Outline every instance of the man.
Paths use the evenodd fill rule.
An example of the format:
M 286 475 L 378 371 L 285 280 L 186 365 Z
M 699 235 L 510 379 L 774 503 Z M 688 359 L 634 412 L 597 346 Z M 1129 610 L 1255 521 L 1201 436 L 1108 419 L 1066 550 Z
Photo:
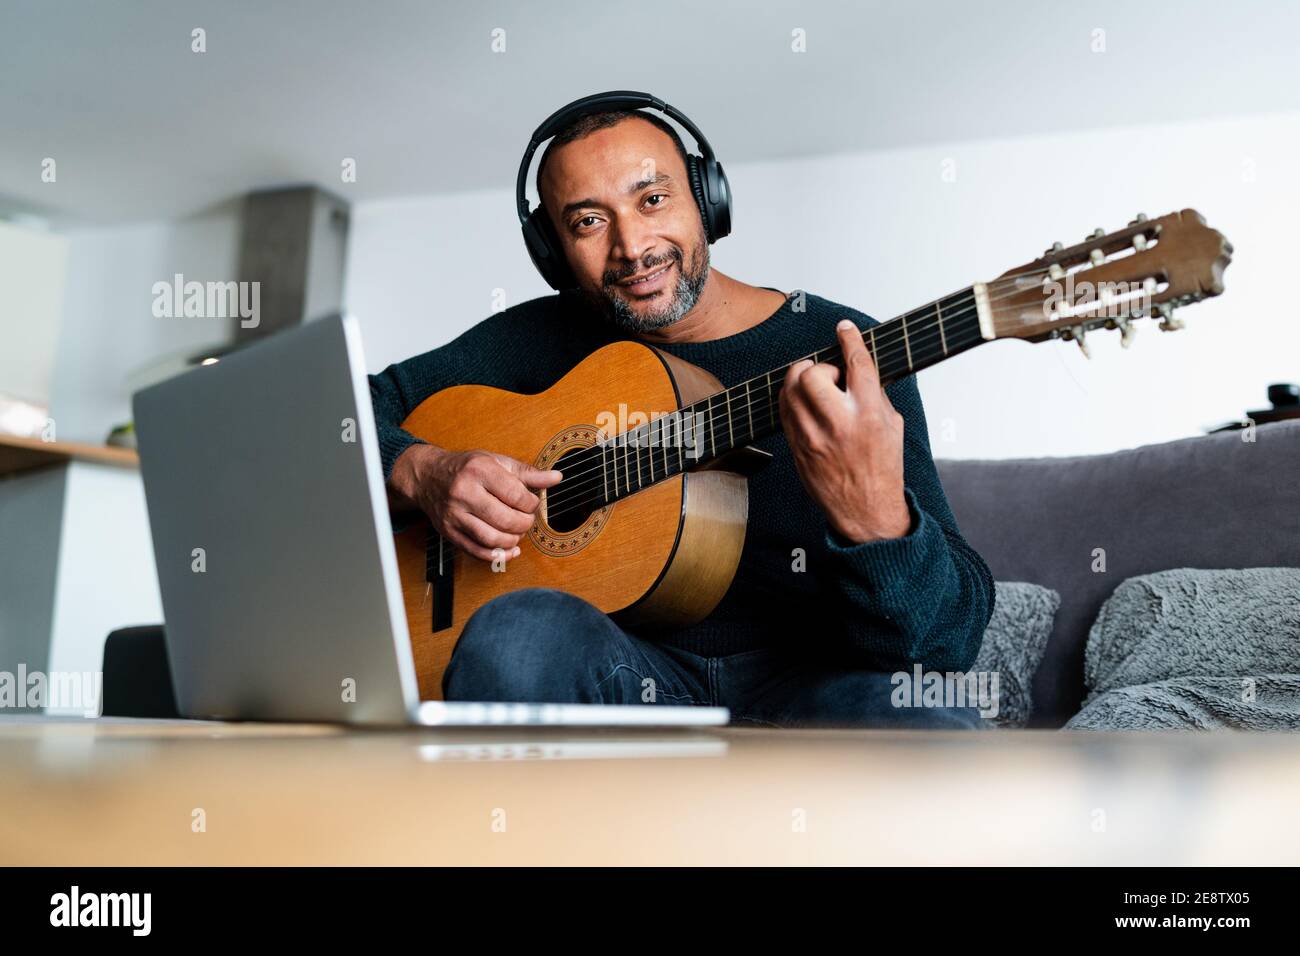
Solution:
M 578 287 L 495 314 L 444 347 L 390 367 L 370 380 L 386 478 L 395 511 L 423 511 L 445 537 L 477 560 L 517 556 L 540 502 L 537 493 L 562 477 L 484 450 L 453 453 L 416 440 L 399 425 L 426 396 L 454 384 L 477 383 L 528 393 L 546 389 L 595 349 L 617 339 L 636 338 L 710 371 L 727 387 L 819 350 L 838 336 L 847 369 L 804 361 L 791 367 L 781 390 L 782 431 L 758 443 L 774 460 L 750 480 L 750 514 L 744 550 L 733 585 L 710 617 L 690 628 L 630 633 L 581 598 L 537 588 L 505 594 L 482 607 L 466 624 L 442 683 L 447 699 L 720 705 L 730 707 L 735 722 L 782 726 L 974 727 L 980 720 L 974 709 L 894 707 L 897 672 L 967 670 L 975 658 L 993 606 L 993 580 L 984 562 L 960 535 L 933 466 L 920 396 L 911 377 L 882 388 L 859 330 L 877 323 L 861 313 L 815 296 L 748 285 L 711 268 L 703 208 L 688 183 L 688 153 L 673 127 L 648 112 L 615 110 L 580 117 L 552 138 L 537 169 L 537 187 L 549 224 Z

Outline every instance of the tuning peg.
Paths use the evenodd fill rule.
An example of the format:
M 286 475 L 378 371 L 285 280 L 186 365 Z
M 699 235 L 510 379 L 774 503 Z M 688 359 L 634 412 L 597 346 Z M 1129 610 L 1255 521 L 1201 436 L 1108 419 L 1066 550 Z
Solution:
M 1094 248 L 1090 253 L 1090 261 L 1093 266 L 1101 266 L 1105 261 L 1105 255 L 1101 248 Z
M 1129 226 L 1141 224 L 1148 221 L 1147 215 L 1143 213 L 1138 213 L 1135 218 L 1128 223 Z
M 1115 323 L 1121 332 L 1121 347 L 1126 349 L 1130 347 L 1132 340 L 1136 333 L 1136 327 L 1127 318 L 1118 318 Z
M 1044 253 L 1045 256 L 1049 256 L 1062 252 L 1064 247 L 1062 242 L 1056 240 Z
M 1085 358 L 1090 359 L 1090 352 L 1085 339 L 1086 331 L 1083 325 L 1079 325 L 1070 328 L 1071 337 L 1078 345 Z
M 1155 312 L 1163 318 L 1159 324 L 1160 330 L 1169 332 L 1181 329 L 1185 327 L 1185 322 L 1181 319 L 1175 318 L 1174 313 L 1173 306 L 1167 303 L 1162 303 L 1155 308 Z
M 1106 235 L 1105 230 L 1101 227 L 1097 227 L 1086 239 L 1090 241 L 1102 238 Z

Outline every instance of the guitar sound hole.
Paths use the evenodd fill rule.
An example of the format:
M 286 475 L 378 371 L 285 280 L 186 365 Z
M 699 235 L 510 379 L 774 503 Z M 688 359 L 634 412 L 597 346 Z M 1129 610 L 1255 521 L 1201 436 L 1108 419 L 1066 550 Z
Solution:
M 553 531 L 563 534 L 578 529 L 600 505 L 593 482 L 598 473 L 590 461 L 583 463 L 585 449 L 577 448 L 564 454 L 550 466 L 565 472 L 565 478 L 548 492 L 547 523 Z M 579 456 L 579 460 L 571 460 Z

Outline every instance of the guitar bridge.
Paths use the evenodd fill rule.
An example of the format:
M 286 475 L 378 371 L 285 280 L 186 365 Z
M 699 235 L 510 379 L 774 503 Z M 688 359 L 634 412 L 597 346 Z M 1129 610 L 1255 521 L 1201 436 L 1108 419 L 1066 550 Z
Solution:
M 455 549 L 446 546 L 443 537 L 430 525 L 428 532 L 426 547 L 426 580 L 431 586 L 434 596 L 434 604 L 431 616 L 431 633 L 452 627 Z

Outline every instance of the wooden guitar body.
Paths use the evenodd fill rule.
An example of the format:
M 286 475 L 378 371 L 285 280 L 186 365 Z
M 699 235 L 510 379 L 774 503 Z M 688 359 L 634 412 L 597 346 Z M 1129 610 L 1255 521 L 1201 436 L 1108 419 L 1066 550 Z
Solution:
M 724 464 L 676 475 L 596 510 L 575 527 L 552 528 L 547 521 L 545 496 L 535 526 L 520 540 L 521 555 L 494 570 L 493 564 L 431 544 L 430 525 L 424 521 L 394 537 L 421 699 L 440 699 L 442 675 L 469 616 L 498 595 L 526 588 L 555 588 L 579 596 L 624 624 L 686 625 L 703 619 L 726 593 L 739 562 L 747 517 L 747 481 Z M 402 424 L 408 432 L 449 451 L 488 450 L 545 468 L 571 450 L 595 444 L 601 416 L 618 416 L 621 408 L 650 417 L 666 414 L 722 389 L 717 380 L 699 368 L 647 346 L 621 341 L 600 349 L 546 391 L 531 396 L 475 384 L 448 388 L 426 399 Z

